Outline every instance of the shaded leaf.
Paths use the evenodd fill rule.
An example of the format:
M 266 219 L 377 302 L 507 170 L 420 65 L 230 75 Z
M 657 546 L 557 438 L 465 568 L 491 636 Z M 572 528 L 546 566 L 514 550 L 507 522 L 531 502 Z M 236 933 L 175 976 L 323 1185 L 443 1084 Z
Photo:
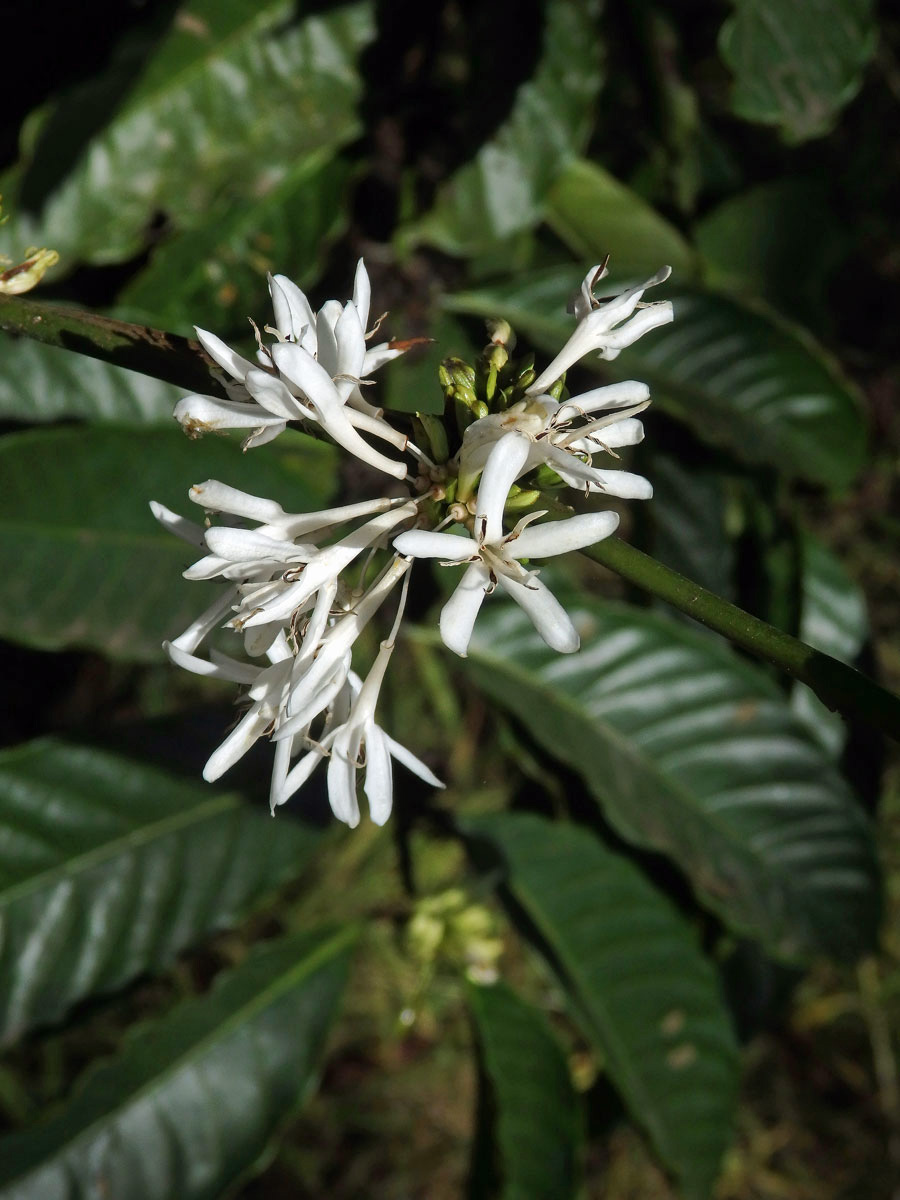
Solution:
M 452 255 L 478 255 L 539 222 L 546 193 L 562 167 L 585 148 L 593 123 L 592 106 L 601 82 L 600 51 L 596 1 L 551 0 L 546 9 L 543 50 L 535 75 L 519 89 L 510 116 L 488 143 L 440 189 L 433 209 L 400 235 L 403 245 L 424 241 Z
M 608 1072 L 633 1117 L 645 1128 L 666 1165 L 679 1177 L 684 1197 L 699 1200 L 708 1196 L 731 1131 L 739 1068 L 734 1037 L 720 996 L 717 976 L 698 948 L 689 924 L 628 860 L 610 850 L 588 832 L 529 814 L 494 814 L 465 820 L 464 831 L 491 840 L 507 864 L 506 884 L 551 952 L 561 983 L 588 1038 L 602 1051 Z
M 615 830 L 630 842 L 671 855 L 689 879 L 699 898 L 734 930 L 758 938 L 776 956 L 796 958 L 823 952 L 849 958 L 872 945 L 879 915 L 878 874 L 870 826 L 841 777 L 790 710 L 776 685 L 719 643 L 659 614 L 571 595 L 562 598 L 582 635 L 581 652 L 561 657 L 545 646 L 520 608 L 493 600 L 479 618 L 470 650 L 469 669 L 485 693 L 516 715 L 545 750 L 581 774 Z
M 575 1195 L 577 1184 L 577 1161 L 581 1135 L 580 1113 L 565 1056 L 542 1014 L 502 983 L 487 987 L 468 985 L 467 993 L 476 1028 L 483 1071 L 490 1088 L 491 1140 L 498 1158 L 503 1187 L 492 1193 L 507 1200 L 564 1200 Z
M 200 229 L 183 231 L 155 249 L 149 265 L 120 294 L 120 304 L 133 305 L 153 315 L 153 323 L 191 336 L 194 324 L 224 336 L 232 329 L 247 337 L 247 316 L 254 316 L 261 328 L 273 320 L 265 273 L 283 273 L 305 288 L 316 280 L 327 248 L 347 220 L 345 200 L 350 167 L 340 159 L 321 162 L 322 155 L 305 157 L 261 197 L 226 197 L 207 214 L 207 223 Z
M 118 658 L 143 661 L 161 656 L 160 641 L 178 634 L 210 603 L 219 585 L 203 585 L 182 580 L 181 573 L 198 555 L 194 548 L 160 528 L 148 509 L 152 498 L 202 523 L 203 511 L 186 499 L 190 485 L 214 477 L 251 493 L 278 497 L 289 511 L 320 508 L 333 489 L 333 448 L 298 434 L 284 434 L 268 454 L 242 453 L 236 443 L 214 435 L 192 443 L 173 425 L 172 429 L 131 432 L 110 428 L 65 428 L 8 435 L 0 441 L 0 472 L 5 480 L 0 502 L 0 547 L 13 565 L 0 582 L 0 636 L 43 648 L 71 646 L 94 648 Z
M 669 264 L 682 280 L 692 277 L 698 268 L 695 253 L 678 230 L 657 213 L 647 202 L 596 164 L 580 159 L 568 165 L 555 181 L 547 197 L 546 220 L 573 254 L 587 261 L 601 261 L 609 253 L 611 279 L 630 279 L 651 275 L 663 264 Z
M 66 266 L 76 262 L 109 263 L 127 260 L 143 247 L 149 222 L 162 212 L 179 228 L 201 228 L 207 224 L 210 205 L 224 192 L 247 199 L 271 192 L 306 159 L 343 146 L 359 132 L 356 104 L 362 87 L 354 63 L 374 33 L 369 3 L 350 4 L 298 21 L 290 0 L 270 0 L 250 6 L 241 0 L 194 0 L 179 10 L 169 33 L 161 42 L 141 78 L 105 128 L 91 140 L 65 180 L 52 193 L 30 233 L 31 241 L 58 249 Z
M 723 475 L 711 468 L 682 464 L 671 454 L 659 453 L 651 455 L 649 464 L 643 469 L 653 482 L 654 502 L 648 515 L 653 525 L 653 555 L 661 562 L 721 596 L 734 600 L 735 550 L 725 528 L 726 489 Z
M 4 419 L 35 423 L 74 418 L 128 425 L 171 425 L 174 406 L 185 391 L 160 380 L 71 351 L 22 338 L 3 340 L 4 373 L 0 376 L 0 414 Z
M 837 488 L 851 483 L 864 457 L 865 430 L 857 393 L 811 336 L 775 317 L 769 310 L 700 290 L 674 289 L 669 285 L 653 298 L 674 300 L 674 323 L 652 331 L 610 363 L 583 361 L 583 366 L 596 366 L 611 378 L 637 378 L 652 385 L 655 401 L 694 429 L 703 440 L 722 446 L 745 461 L 772 465 L 787 476 L 802 478 Z M 504 285 L 495 285 L 457 294 L 446 301 L 451 310 L 504 317 L 554 355 L 573 331 L 565 312 L 568 297 L 581 280 L 578 268 L 563 267 L 537 272 Z
M 31 1026 L 56 1021 L 84 997 L 113 991 L 140 974 L 168 966 L 180 952 L 214 930 L 232 925 L 263 897 L 302 869 L 317 840 L 315 832 L 287 819 L 277 823 L 248 807 L 234 794 L 217 793 L 205 785 L 186 783 L 156 769 L 91 749 L 41 740 L 0 754 L 0 1043 L 12 1042 Z
M 719 50 L 735 76 L 731 102 L 734 113 L 748 120 L 779 126 L 787 141 L 797 143 L 829 132 L 842 108 L 852 99 L 861 86 L 863 69 L 875 50 L 877 34 L 873 0 L 735 0 L 735 12 L 721 29 Z
M 255 1166 L 284 1118 L 307 1096 L 314 1082 L 316 1064 L 345 980 L 352 930 L 303 933 L 257 947 L 240 966 L 219 978 L 210 994 L 184 1003 L 165 1017 L 136 1030 L 116 1059 L 90 1073 L 69 1102 L 45 1123 L 0 1142 L 0 1195 L 6 1200 L 37 1200 L 104 1195 L 139 1200 L 213 1200 Z
M 861 650 L 869 632 L 865 598 L 859 586 L 852 580 L 839 560 L 815 537 L 806 533 L 802 541 L 802 599 L 800 637 L 809 644 L 844 662 L 852 663 Z M 846 739 L 846 725 L 840 716 L 827 708 L 806 685 L 795 683 L 791 697 L 791 707 L 833 757 L 839 755 Z
M 694 225 L 693 236 L 704 261 L 704 279 L 713 286 L 765 299 L 796 320 L 798 314 L 819 316 L 827 280 L 850 245 L 850 234 L 835 213 L 826 181 L 809 178 L 789 177 L 765 183 L 727 199 Z

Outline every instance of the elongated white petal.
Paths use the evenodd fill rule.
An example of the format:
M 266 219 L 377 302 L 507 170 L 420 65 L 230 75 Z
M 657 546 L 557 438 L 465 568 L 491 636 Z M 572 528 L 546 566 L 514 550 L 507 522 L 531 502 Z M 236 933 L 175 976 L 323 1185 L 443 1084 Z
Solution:
M 408 436 L 390 425 L 384 418 L 362 410 L 349 408 L 350 401 L 345 411 L 348 419 L 355 428 L 371 434 L 393 445 L 400 450 L 406 450 L 409 440 Z
M 592 492 L 624 499 L 651 499 L 653 494 L 652 484 L 644 477 L 627 471 L 590 469 L 590 477 L 586 480 L 573 473 L 568 479 L 563 469 L 555 468 L 563 479 L 575 487 L 585 487 Z
M 391 347 L 390 343 L 381 343 L 366 350 L 360 374 L 362 378 L 367 378 L 388 362 L 392 361 L 407 351 L 403 347 Z
M 616 409 L 642 403 L 650 398 L 650 390 L 646 384 L 636 381 L 624 381 L 594 389 L 570 398 L 557 410 L 557 420 L 572 420 L 585 413 L 608 409 Z
M 503 574 L 498 576 L 500 584 L 529 616 L 543 640 L 553 649 L 560 653 L 572 653 L 579 648 L 580 638 L 565 610 L 550 590 L 533 576 L 526 585 Z
M 202 346 L 209 356 L 220 366 L 234 378 L 243 382 L 248 371 L 254 368 L 254 364 L 241 356 L 215 335 L 196 326 L 195 331 Z
M 370 721 L 365 728 L 365 746 L 366 768 L 364 786 L 364 791 L 368 801 L 370 816 L 374 824 L 382 827 L 389 817 L 392 809 L 392 767 L 389 747 L 386 737 L 380 728 Z
M 459 535 L 421 530 L 411 530 L 397 536 L 393 541 L 394 548 L 401 554 L 418 558 L 425 558 L 460 562 L 465 561 L 478 553 L 478 545 L 473 539 Z
M 283 337 L 300 342 L 305 326 L 314 328 L 315 317 L 305 294 L 295 283 L 285 276 L 279 274 L 269 278 L 269 285 L 275 317 L 276 326 Z
M 527 460 L 531 443 L 524 435 L 515 432 L 504 435 L 492 449 L 485 466 L 479 486 L 476 507 L 476 533 L 484 543 L 498 542 L 503 536 L 503 512 L 512 484 L 521 472 Z
M 614 359 L 621 350 L 631 345 L 648 331 L 672 322 L 674 318 L 674 311 L 670 302 L 660 302 L 640 311 L 621 327 L 611 332 L 606 338 L 600 357 L 608 361 Z
M 353 829 L 359 824 L 359 809 L 356 794 L 356 766 L 347 756 L 345 748 L 336 741 L 333 747 L 327 770 L 327 784 L 329 801 L 334 815 Z
M 276 807 L 285 803 L 310 778 L 316 768 L 325 756 L 325 752 L 315 748 L 307 752 L 294 766 L 288 773 L 280 787 L 274 794 L 270 794 L 270 805 L 272 813 Z
M 375 499 L 315 512 L 299 514 L 287 514 L 284 523 L 284 530 L 293 537 L 307 534 L 312 535 L 356 519 L 363 516 L 369 516 L 387 511 L 399 505 L 399 499 L 380 497 Z
M 248 372 L 244 382 L 251 397 L 268 413 L 286 421 L 311 417 L 310 410 L 303 405 L 292 394 L 282 380 L 259 368 L 255 368 Z
M 610 511 L 595 513 L 581 514 L 555 522 L 547 522 L 527 527 L 517 539 L 506 543 L 503 551 L 517 559 L 546 558 L 577 550 L 595 543 L 612 534 L 619 525 L 619 514 Z
M 196 435 L 221 429 L 252 429 L 277 424 L 283 428 L 284 421 L 268 413 L 256 404 L 234 402 L 211 397 L 192 395 L 183 398 L 176 404 L 173 415 L 189 434 Z
M 593 307 L 593 290 L 597 283 L 609 274 L 606 264 L 595 264 L 587 273 L 576 296 L 572 302 L 571 309 L 577 320 L 581 320 L 591 312 Z
M 180 516 L 157 501 L 150 501 L 149 506 L 154 517 L 166 530 L 198 548 L 204 548 L 206 530 L 198 524 Z
M 212 553 L 233 562 L 242 562 L 260 560 L 288 563 L 302 562 L 308 557 L 292 541 L 277 541 L 255 531 L 225 526 L 217 526 L 207 530 L 206 537 L 207 544 Z
M 476 619 L 490 582 L 488 569 L 480 561 L 470 564 L 441 613 L 439 624 L 442 640 L 447 647 L 462 657 L 466 657 Z
M 361 378 L 366 349 L 364 332 L 357 309 L 353 304 L 349 302 L 344 308 L 335 328 L 337 356 L 337 368 L 335 374 L 350 376 L 349 380 L 336 380 L 338 388 L 345 402 L 355 385 L 353 380 Z
M 163 641 L 163 648 L 173 663 L 195 674 L 207 677 L 220 679 L 239 684 L 252 684 L 258 674 L 258 669 L 249 664 L 244 664 L 221 655 L 217 661 L 210 661 L 188 653 L 171 642 Z
M 260 706 L 256 703 L 246 714 L 236 727 L 232 730 L 206 763 L 203 772 L 203 778 L 210 782 L 214 782 L 241 758 L 264 733 L 270 718 L 260 712 Z
M 237 588 L 228 586 L 183 633 L 173 640 L 171 644 L 187 652 L 191 652 L 198 647 L 203 640 L 222 620 L 229 611 L 237 596 Z
M 339 361 L 336 327 L 344 307 L 336 300 L 328 300 L 319 311 L 316 318 L 316 330 L 318 345 L 316 359 L 332 379 L 339 369 L 338 365 Z
M 642 422 L 633 418 L 625 418 L 585 433 L 583 437 L 567 444 L 574 450 L 595 453 L 605 447 L 612 449 L 639 444 L 644 439 L 644 428 Z
M 441 789 L 445 789 L 445 784 L 437 778 L 429 768 L 408 749 L 386 734 L 385 736 L 391 756 L 423 781 L 433 787 Z
M 191 487 L 188 493 L 190 500 L 209 511 L 222 512 L 267 524 L 275 523 L 285 519 L 286 515 L 281 505 L 273 500 L 250 494 L 216 480 L 208 480 Z
M 274 440 L 285 430 L 287 424 L 283 421 L 273 421 L 272 423 L 261 426 L 244 438 L 240 446 L 245 452 L 252 448 L 264 445 Z
M 362 257 L 358 261 L 355 273 L 353 291 L 353 303 L 358 313 L 360 325 L 364 331 L 367 329 L 369 317 L 371 296 L 371 287 L 369 277 Z

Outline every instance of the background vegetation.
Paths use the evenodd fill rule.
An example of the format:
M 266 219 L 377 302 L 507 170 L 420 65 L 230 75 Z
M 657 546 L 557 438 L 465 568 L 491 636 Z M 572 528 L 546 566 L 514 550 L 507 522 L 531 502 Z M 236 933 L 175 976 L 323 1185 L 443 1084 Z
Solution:
M 203 607 L 199 586 L 181 580 L 184 552 L 153 524 L 148 498 L 179 508 L 190 483 L 211 477 L 310 507 L 358 486 L 326 446 L 294 433 L 246 457 L 227 437 L 190 443 L 170 419 L 179 388 L 106 361 L 20 336 L 23 310 L 1 297 L 0 420 L 1 659 L 8 696 L 0 724 L 0 1028 L 0 1196 L 549 1197 L 888 1198 L 900 1161 L 896 1034 L 900 1012 L 900 775 L 871 726 L 835 717 L 809 692 L 586 560 L 558 581 L 584 632 L 582 653 L 560 661 L 502 604 L 485 610 L 470 661 L 449 663 L 431 630 L 440 580 L 410 597 L 417 626 L 405 643 L 382 719 L 450 784 L 438 800 L 404 778 L 388 830 L 333 828 L 314 785 L 273 822 L 266 816 L 267 750 L 248 757 L 222 791 L 200 783 L 198 770 L 231 718 L 230 696 L 168 666 L 159 645 Z M 184 6 L 96 4 L 89 46 L 76 9 L 41 28 L 0 133 L 1 252 L 16 264 L 30 245 L 60 253 L 32 303 L 64 302 L 190 337 L 193 323 L 249 346 L 247 316 L 269 320 L 266 270 L 288 273 L 318 301 L 348 293 L 355 259 L 364 254 L 393 336 L 433 336 L 434 348 L 384 373 L 380 402 L 405 413 L 442 411 L 437 362 L 481 347 L 484 316 L 503 315 L 542 354 L 567 337 L 566 299 L 589 265 L 609 253 L 614 284 L 672 263 L 676 320 L 605 366 L 605 378 L 647 379 L 655 397 L 635 463 L 656 485 L 652 504 L 625 512 L 628 539 L 697 582 L 810 644 L 900 688 L 896 236 L 900 25 L 864 0 L 598 3 L 584 0 L 294 5 L 284 0 L 192 0 Z M 9 46 L 34 45 L 33 12 L 3 14 Z

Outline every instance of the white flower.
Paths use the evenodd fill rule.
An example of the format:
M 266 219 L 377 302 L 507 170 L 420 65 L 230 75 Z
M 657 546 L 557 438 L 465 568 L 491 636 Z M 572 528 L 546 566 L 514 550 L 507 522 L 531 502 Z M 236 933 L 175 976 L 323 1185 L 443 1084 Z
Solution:
M 250 430 L 243 444 L 246 449 L 275 439 L 292 420 L 318 423 L 338 445 L 368 464 L 401 480 L 407 476 L 407 465 L 377 451 L 361 435 L 360 430 L 404 451 L 408 439 L 383 419 L 382 411 L 364 400 L 360 387 L 371 372 L 404 352 L 410 343 L 383 343 L 370 349 L 365 345 L 371 287 L 362 258 L 357 265 L 353 299 L 344 304 L 329 300 L 315 315 L 304 293 L 283 275 L 268 278 L 275 315 L 277 341 L 269 348 L 260 343 L 257 366 L 207 331 L 196 328 L 202 347 L 223 371 L 227 399 L 198 395 L 186 396 L 176 406 L 174 415 L 191 436 L 227 429 Z
M 598 388 L 560 403 L 545 395 L 525 398 L 503 412 L 484 417 L 467 427 L 459 457 L 460 491 L 464 496 L 484 466 L 497 441 L 510 432 L 517 432 L 529 438 L 531 446 L 519 475 L 524 474 L 545 463 L 553 468 L 565 482 L 580 489 L 622 498 L 645 499 L 652 496 L 652 485 L 643 477 L 623 470 L 594 468 L 592 454 L 636 444 L 643 439 L 643 425 L 634 417 L 649 405 L 649 390 L 645 384 L 633 380 Z M 598 417 L 592 416 L 600 410 L 610 410 Z M 580 425 L 577 418 L 586 418 Z
M 527 389 L 528 394 L 538 395 L 546 391 L 573 365 L 588 354 L 596 351 L 602 359 L 611 360 L 649 330 L 671 322 L 674 316 L 671 302 L 641 303 L 641 297 L 647 288 L 664 282 L 671 273 L 671 267 L 664 267 L 644 283 L 603 301 L 594 300 L 591 285 L 606 272 L 594 267 L 585 278 L 575 310 L 578 323 L 574 332 L 560 352 Z
M 420 558 L 434 558 L 449 563 L 470 563 L 440 616 L 440 629 L 443 642 L 460 656 L 466 656 L 476 618 L 485 597 L 498 583 L 528 614 L 545 642 L 558 652 L 569 653 L 577 650 L 581 641 L 569 617 L 552 593 L 519 561 L 524 558 L 547 558 L 589 545 L 611 534 L 618 525 L 618 515 L 612 512 L 585 514 L 528 528 L 543 512 L 524 517 L 509 534 L 504 534 L 502 517 L 511 484 L 524 468 L 532 445 L 527 437 L 514 431 L 500 439 L 491 451 L 481 479 L 476 504 L 474 537 L 420 530 L 407 531 L 394 538 L 394 548 L 402 554 Z

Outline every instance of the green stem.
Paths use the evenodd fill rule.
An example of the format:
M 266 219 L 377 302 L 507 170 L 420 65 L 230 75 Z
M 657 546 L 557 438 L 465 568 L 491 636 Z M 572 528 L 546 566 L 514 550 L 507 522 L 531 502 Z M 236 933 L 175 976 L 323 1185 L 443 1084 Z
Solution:
M 199 394 L 226 397 L 225 389 L 218 379 L 219 370 L 197 341 L 152 328 L 90 313 L 60 305 L 43 303 L 17 296 L 0 294 L 0 330 L 12 335 L 23 335 L 48 345 L 70 350 L 148 375 Z
M 900 742 L 900 698 L 883 688 L 860 672 L 744 611 L 618 538 L 610 537 L 583 551 L 586 556 L 664 601 L 755 655 L 773 664 L 811 688 L 825 705 L 845 716 L 859 715 L 893 739 Z

